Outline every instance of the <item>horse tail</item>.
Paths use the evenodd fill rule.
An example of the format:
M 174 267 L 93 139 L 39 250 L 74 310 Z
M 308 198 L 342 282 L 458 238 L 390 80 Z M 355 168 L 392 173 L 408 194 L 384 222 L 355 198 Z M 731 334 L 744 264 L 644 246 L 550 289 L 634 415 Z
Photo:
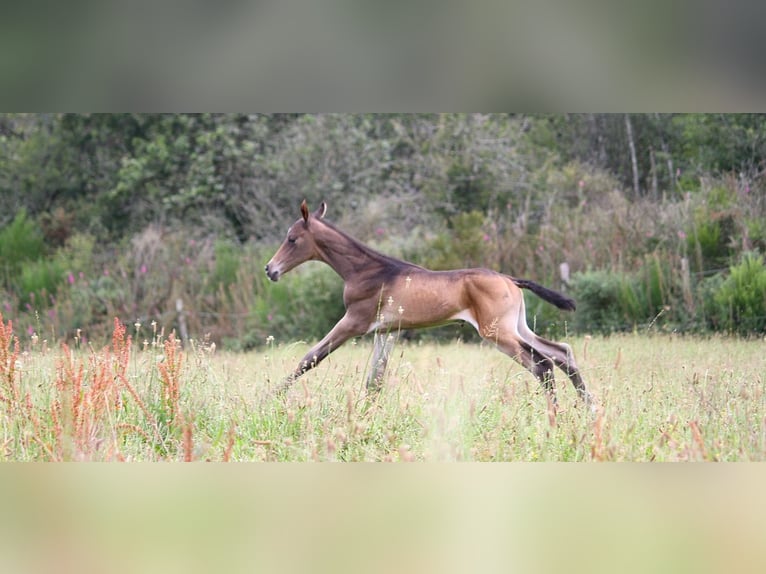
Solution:
M 550 289 L 530 280 L 521 279 L 510 277 L 514 284 L 523 289 L 528 289 L 544 300 L 563 310 L 572 311 L 576 310 L 576 303 L 573 299 L 565 295 Z

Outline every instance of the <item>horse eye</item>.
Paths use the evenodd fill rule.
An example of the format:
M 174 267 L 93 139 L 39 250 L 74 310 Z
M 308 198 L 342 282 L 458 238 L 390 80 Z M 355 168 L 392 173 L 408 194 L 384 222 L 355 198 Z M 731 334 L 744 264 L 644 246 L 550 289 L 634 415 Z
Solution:
M 288 242 L 291 244 L 295 244 L 297 239 L 298 238 L 292 237 L 288 237 Z

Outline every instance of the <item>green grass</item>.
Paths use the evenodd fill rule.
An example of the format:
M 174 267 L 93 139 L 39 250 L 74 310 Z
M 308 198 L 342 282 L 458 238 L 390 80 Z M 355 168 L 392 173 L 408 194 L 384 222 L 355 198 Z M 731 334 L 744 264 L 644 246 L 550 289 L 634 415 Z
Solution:
M 383 390 L 375 399 L 366 394 L 364 380 L 371 353 L 371 341 L 367 338 L 346 345 L 295 383 L 283 398 L 271 394 L 284 376 L 295 366 L 307 347 L 305 343 L 275 344 L 263 351 L 244 354 L 223 353 L 199 343 L 172 354 L 173 344 L 155 333 L 150 346 L 131 344 L 127 354 L 127 334 L 119 333 L 107 349 L 43 350 L 38 343 L 15 356 L 9 352 L 0 371 L 0 460 L 432 461 L 766 461 L 766 361 L 761 340 L 630 335 L 570 340 L 588 385 L 600 404 L 595 415 L 578 402 L 572 385 L 556 372 L 561 410 L 552 416 L 533 376 L 488 345 L 455 343 L 447 345 L 399 343 L 391 359 Z

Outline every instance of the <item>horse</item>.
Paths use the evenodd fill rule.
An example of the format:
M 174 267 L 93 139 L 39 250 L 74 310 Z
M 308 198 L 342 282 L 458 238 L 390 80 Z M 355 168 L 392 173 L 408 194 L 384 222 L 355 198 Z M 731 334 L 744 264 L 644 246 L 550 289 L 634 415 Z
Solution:
M 268 278 L 274 282 L 305 261 L 315 260 L 325 262 L 344 280 L 343 297 L 345 313 L 327 335 L 312 347 L 278 389 L 280 395 L 299 377 L 318 364 L 349 339 L 375 332 L 372 367 L 367 383 L 368 391 L 379 391 L 392 347 L 392 337 L 380 336 L 393 330 L 427 328 L 461 321 L 472 325 L 482 338 L 529 370 L 539 381 L 553 407 L 557 405 L 554 374 L 554 364 L 568 376 L 581 399 L 593 409 L 592 397 L 584 382 L 570 346 L 564 343 L 548 340 L 534 333 L 527 324 L 522 289 L 526 289 L 562 310 L 575 311 L 575 300 L 527 279 L 521 279 L 483 268 L 434 271 L 381 253 L 361 243 L 325 219 L 327 204 L 323 201 L 315 212 L 310 213 L 305 199 L 300 206 L 301 216 L 289 228 L 285 239 L 265 268 Z

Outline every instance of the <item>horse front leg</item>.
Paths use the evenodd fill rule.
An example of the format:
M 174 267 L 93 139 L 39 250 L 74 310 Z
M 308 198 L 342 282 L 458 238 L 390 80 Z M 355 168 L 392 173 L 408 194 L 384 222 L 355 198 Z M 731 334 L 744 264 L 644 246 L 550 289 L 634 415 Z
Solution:
M 298 367 L 285 379 L 277 389 L 277 394 L 283 394 L 295 380 L 309 370 L 315 367 L 332 352 L 346 342 L 350 338 L 364 334 L 366 329 L 360 326 L 359 322 L 350 317 L 347 313 L 333 328 L 324 338 L 309 350 L 299 363 Z
M 389 333 L 383 333 L 376 331 L 374 337 L 374 350 L 370 372 L 367 382 L 367 388 L 368 392 L 377 392 L 380 390 L 387 366 L 389 358 L 394 346 L 395 340 L 394 336 Z

